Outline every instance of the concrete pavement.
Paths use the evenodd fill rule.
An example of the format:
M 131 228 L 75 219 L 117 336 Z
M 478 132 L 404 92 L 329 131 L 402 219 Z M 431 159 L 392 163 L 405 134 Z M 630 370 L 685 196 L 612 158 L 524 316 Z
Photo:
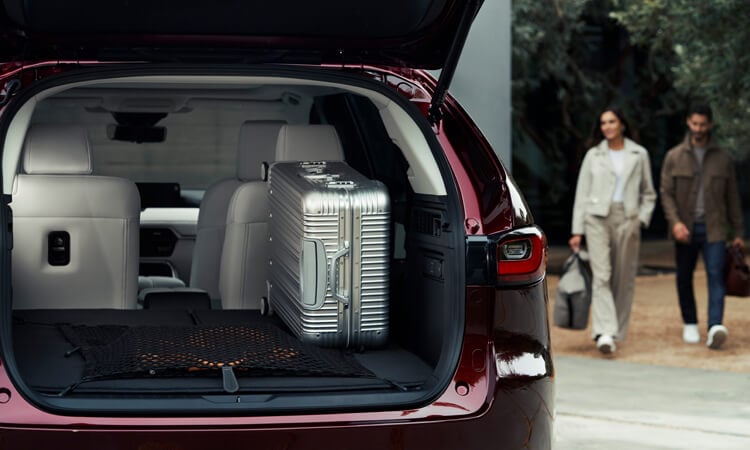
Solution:
M 556 413 L 554 450 L 615 449 L 750 449 L 750 374 L 636 364 L 612 360 L 562 356 L 555 357 L 556 379 Z
M 638 364 L 606 358 L 596 359 L 573 356 L 555 356 L 556 381 L 556 409 L 554 450 L 621 449 L 750 449 L 750 373 L 736 373 L 711 370 Z M 639 276 L 674 272 L 674 247 L 672 242 L 665 240 L 648 240 L 641 243 Z M 548 266 L 549 273 L 558 273 L 570 251 L 564 244 L 550 247 Z M 698 270 L 702 270 L 702 262 L 699 258 Z

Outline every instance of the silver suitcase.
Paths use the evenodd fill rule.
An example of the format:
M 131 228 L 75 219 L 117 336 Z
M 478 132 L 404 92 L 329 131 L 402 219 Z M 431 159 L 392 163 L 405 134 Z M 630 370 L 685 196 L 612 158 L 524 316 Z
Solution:
M 339 160 L 313 162 L 276 162 L 271 167 L 269 177 L 270 216 L 269 220 L 270 246 L 268 297 L 270 307 L 301 340 L 327 347 L 372 347 L 384 344 L 388 337 L 389 295 L 389 240 L 390 202 L 386 188 L 382 183 L 369 179 Z

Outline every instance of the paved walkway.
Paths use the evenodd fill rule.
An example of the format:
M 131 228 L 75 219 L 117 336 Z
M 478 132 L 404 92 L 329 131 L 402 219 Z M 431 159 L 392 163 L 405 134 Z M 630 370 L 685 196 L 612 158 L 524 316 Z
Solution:
M 555 357 L 556 379 L 556 413 L 554 450 L 615 449 L 750 449 L 750 375 L 708 370 L 656 366 L 568 356 Z
M 640 364 L 609 359 L 589 358 L 573 356 L 556 356 L 556 413 L 554 450 L 609 449 L 750 449 L 750 374 Z M 656 272 L 670 272 L 674 270 L 674 251 L 672 242 L 664 240 L 642 242 L 639 274 L 644 275 Z M 563 246 L 550 247 L 548 266 L 551 273 L 555 272 L 569 254 L 569 250 Z

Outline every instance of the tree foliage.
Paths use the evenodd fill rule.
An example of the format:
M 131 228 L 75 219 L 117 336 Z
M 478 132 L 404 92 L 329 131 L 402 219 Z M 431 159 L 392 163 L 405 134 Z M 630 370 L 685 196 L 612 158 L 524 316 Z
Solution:
M 741 159 L 746 158 L 750 144 L 750 128 L 745 124 L 750 114 L 750 54 L 748 42 L 750 38 L 750 11 L 747 0 L 616 0 L 611 15 L 628 30 L 632 42 L 645 49 L 653 58 L 666 62 L 673 78 L 673 84 L 682 97 L 692 99 L 699 98 L 711 103 L 715 113 L 715 121 L 720 129 L 717 136 L 727 149 L 734 152 Z
M 579 164 L 585 152 L 592 143 L 589 138 L 598 121 L 598 114 L 609 105 L 615 105 L 624 110 L 629 119 L 632 133 L 651 153 L 653 161 L 661 160 L 664 152 L 680 140 L 684 131 L 684 120 L 675 123 L 675 113 L 685 108 L 672 86 L 670 63 L 659 56 L 632 44 L 624 27 L 611 16 L 613 2 L 605 0 L 513 0 L 513 59 L 512 63 L 513 89 L 514 175 L 532 205 L 536 219 L 545 224 L 548 233 L 562 230 L 569 231 L 569 219 Z
M 514 176 L 526 195 L 538 222 L 542 223 L 552 240 L 568 234 L 572 202 L 580 161 L 591 143 L 588 139 L 600 111 L 608 105 L 619 106 L 630 120 L 630 129 L 636 139 L 649 151 L 655 183 L 659 184 L 659 175 L 664 154 L 681 140 L 685 132 L 685 113 L 690 101 L 705 101 L 714 108 L 715 138 L 739 159 L 738 171 L 741 193 L 748 199 L 750 155 L 750 127 L 745 125 L 750 113 L 750 9 L 745 0 L 512 0 L 513 22 L 512 39 Z M 658 204 L 650 232 L 662 233 L 666 226 Z

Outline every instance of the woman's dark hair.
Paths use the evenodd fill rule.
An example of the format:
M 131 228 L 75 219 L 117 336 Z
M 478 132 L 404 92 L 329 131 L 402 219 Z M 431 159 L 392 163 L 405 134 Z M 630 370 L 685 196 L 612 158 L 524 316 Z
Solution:
M 612 112 L 624 126 L 623 135 L 625 137 L 632 138 L 630 125 L 621 109 L 613 106 L 609 106 L 601 111 L 596 117 L 594 124 L 591 131 L 589 140 L 587 142 L 587 146 L 591 147 L 596 145 L 604 139 L 603 133 L 601 131 L 601 116 L 606 112 Z

